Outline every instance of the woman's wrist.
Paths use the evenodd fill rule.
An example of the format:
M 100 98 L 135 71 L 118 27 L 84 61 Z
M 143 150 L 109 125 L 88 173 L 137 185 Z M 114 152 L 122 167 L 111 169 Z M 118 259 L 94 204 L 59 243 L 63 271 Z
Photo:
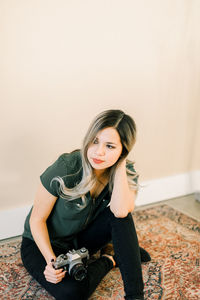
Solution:
M 47 264 L 54 262 L 56 260 L 56 256 L 54 255 L 50 255 L 45 258 Z
M 126 161 L 124 158 L 118 165 L 116 169 L 114 180 L 114 181 L 119 179 L 119 181 L 122 177 L 126 176 L 124 177 L 128 176 L 126 174 Z

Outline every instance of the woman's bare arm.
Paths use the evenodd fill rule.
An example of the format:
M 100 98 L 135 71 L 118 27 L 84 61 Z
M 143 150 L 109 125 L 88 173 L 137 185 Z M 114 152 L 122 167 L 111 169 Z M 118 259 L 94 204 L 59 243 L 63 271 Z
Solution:
M 52 210 L 57 198 L 48 192 L 40 182 L 34 202 L 33 208 L 30 219 L 30 226 L 33 237 L 37 245 L 45 259 L 47 263 L 52 260 L 56 258 L 51 245 L 47 228 L 46 221 L 48 217 Z
M 115 174 L 114 183 L 111 199 L 110 206 L 111 211 L 113 212 L 116 217 L 122 218 L 127 216 L 129 212 L 131 212 L 134 210 L 135 200 L 137 192 L 129 188 L 127 176 L 126 171 L 126 162 L 124 159 L 118 166 Z
M 45 189 L 41 183 L 40 183 L 37 191 L 30 219 L 30 226 L 33 237 L 38 247 L 45 259 L 47 264 L 44 271 L 44 275 L 47 281 L 55 284 L 61 281 L 65 277 L 66 271 L 63 271 L 63 269 L 55 270 L 52 265 L 52 259 L 57 259 L 53 251 L 51 244 L 47 227 L 46 221 L 52 210 L 57 198 L 51 194 Z

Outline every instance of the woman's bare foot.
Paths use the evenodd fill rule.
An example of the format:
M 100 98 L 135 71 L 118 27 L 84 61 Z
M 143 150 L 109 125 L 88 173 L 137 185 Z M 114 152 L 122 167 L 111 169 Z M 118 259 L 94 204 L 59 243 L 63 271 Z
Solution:
M 106 254 L 102 254 L 102 258 L 104 256 L 109 258 L 113 263 L 113 267 L 117 266 L 116 265 L 116 263 L 113 257 L 113 256 Z

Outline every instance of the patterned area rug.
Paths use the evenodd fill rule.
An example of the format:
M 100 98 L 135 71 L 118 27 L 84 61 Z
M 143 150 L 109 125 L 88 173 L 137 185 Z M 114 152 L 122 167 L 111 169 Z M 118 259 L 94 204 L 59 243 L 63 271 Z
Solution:
M 152 261 L 142 265 L 145 285 L 145 299 L 150 299 L 155 300 L 159 299 L 168 300 L 196 300 L 200 299 L 200 266 L 200 259 L 199 255 L 200 251 L 200 227 L 197 221 L 181 213 L 166 205 L 161 205 L 151 208 L 135 212 L 133 217 L 136 225 L 140 245 L 151 253 Z M 33 279 L 29 275 L 24 268 L 21 261 L 19 252 L 20 246 L 20 240 L 7 243 L 0 245 L 0 299 L 35 299 L 39 300 L 54 299 Z M 116 300 L 124 299 L 123 285 L 119 269 L 118 268 L 111 270 L 102 281 L 95 292 L 90 298 L 90 300 L 105 300 L 109 299 Z

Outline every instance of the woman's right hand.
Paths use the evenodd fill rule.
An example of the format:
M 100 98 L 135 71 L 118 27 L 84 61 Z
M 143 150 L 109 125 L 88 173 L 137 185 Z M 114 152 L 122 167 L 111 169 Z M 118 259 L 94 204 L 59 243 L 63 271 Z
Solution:
M 63 269 L 57 269 L 57 270 L 53 268 L 52 262 L 49 262 L 46 266 L 44 271 L 44 275 L 47 281 L 48 281 L 55 284 L 60 282 L 64 278 L 67 271 L 63 271 Z

